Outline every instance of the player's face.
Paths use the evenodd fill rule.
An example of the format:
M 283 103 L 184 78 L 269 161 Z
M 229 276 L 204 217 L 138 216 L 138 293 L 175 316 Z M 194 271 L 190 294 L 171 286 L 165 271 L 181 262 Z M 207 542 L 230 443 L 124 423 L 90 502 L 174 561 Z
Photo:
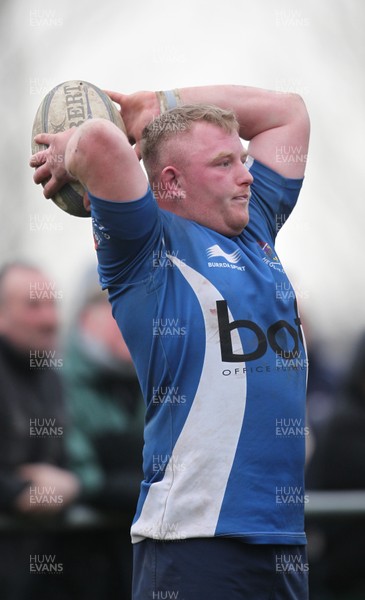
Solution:
M 179 183 L 185 195 L 180 201 L 179 214 L 206 226 L 224 235 L 231 237 L 240 234 L 249 221 L 249 212 L 250 186 L 253 182 L 253 178 L 245 166 L 247 156 L 237 132 L 229 133 L 214 125 L 204 122 L 198 122 L 193 127 L 191 131 L 182 137 L 182 142 L 185 146 L 185 158 L 181 171 Z

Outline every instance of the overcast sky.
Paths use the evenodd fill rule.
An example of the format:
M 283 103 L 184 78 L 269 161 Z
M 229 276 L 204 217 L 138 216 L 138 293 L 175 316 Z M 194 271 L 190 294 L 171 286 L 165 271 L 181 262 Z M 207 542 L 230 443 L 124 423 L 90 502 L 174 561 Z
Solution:
M 90 220 L 71 217 L 43 198 L 41 190 L 32 183 L 32 171 L 27 167 L 33 118 L 40 101 L 53 86 L 63 81 L 81 78 L 102 87 L 129 93 L 141 89 L 158 89 L 219 83 L 235 83 L 301 93 L 307 103 L 312 123 L 312 137 L 306 178 L 298 205 L 278 237 L 277 250 L 297 291 L 304 315 L 311 325 L 314 337 L 323 337 L 341 360 L 357 333 L 365 329 L 364 236 L 365 219 L 364 196 L 364 57 L 365 3 L 361 0 L 229 0 L 225 2 L 197 0 L 145 0 L 97 2 L 93 0 L 38 1 L 2 0 L 0 8 L 1 89 L 2 145 L 1 151 L 2 217 L 1 263 L 13 257 L 26 257 L 43 265 L 62 291 L 64 313 L 74 301 L 80 278 L 85 268 L 96 263 L 92 242 Z

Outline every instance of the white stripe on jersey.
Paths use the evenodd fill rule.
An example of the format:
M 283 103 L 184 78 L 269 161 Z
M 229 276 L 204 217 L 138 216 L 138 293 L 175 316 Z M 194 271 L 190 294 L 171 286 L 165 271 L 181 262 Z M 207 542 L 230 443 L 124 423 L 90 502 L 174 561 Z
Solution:
M 146 497 L 140 516 L 131 529 L 133 543 L 141 541 L 145 537 L 169 540 L 200 536 L 214 536 L 227 484 L 232 467 L 242 426 L 246 403 L 246 375 L 244 371 L 244 363 L 240 363 L 240 374 L 228 379 L 221 374 L 223 369 L 235 370 L 237 363 L 222 362 L 217 319 L 216 300 L 224 300 L 217 289 L 202 275 L 174 256 L 167 256 L 179 269 L 193 290 L 200 304 L 205 324 L 205 355 L 199 384 L 187 419 L 177 440 L 162 480 L 152 484 Z M 231 331 L 233 353 L 244 353 L 237 329 Z

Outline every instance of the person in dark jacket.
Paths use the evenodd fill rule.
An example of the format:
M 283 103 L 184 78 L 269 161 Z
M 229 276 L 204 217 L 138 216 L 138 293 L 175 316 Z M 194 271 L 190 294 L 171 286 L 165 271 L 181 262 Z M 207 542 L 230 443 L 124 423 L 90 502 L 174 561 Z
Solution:
M 78 478 L 66 468 L 64 440 L 64 430 L 66 423 L 64 399 L 59 373 L 62 363 L 57 343 L 59 324 L 56 302 L 57 291 L 53 283 L 36 267 L 20 263 L 6 264 L 0 272 L 0 510 L 10 516 L 15 515 L 41 518 L 60 513 L 78 497 L 80 487 Z M 30 597 L 30 582 L 35 583 L 34 570 L 42 566 L 39 557 L 48 555 L 49 545 L 42 536 L 4 534 L 0 538 L 1 557 L 0 566 L 0 589 L 2 598 L 22 600 Z
M 307 489 L 346 491 L 344 490 L 365 490 L 365 331 L 360 337 L 356 346 L 353 359 L 341 387 L 337 408 L 318 436 L 315 450 L 307 470 Z M 359 600 L 365 598 L 365 572 L 363 566 L 363 548 L 365 536 L 365 518 L 331 521 L 325 524 L 318 524 L 324 540 L 324 549 L 317 565 L 312 564 L 313 575 L 323 587 L 318 598 L 326 598 L 324 590 L 329 593 L 329 600 Z

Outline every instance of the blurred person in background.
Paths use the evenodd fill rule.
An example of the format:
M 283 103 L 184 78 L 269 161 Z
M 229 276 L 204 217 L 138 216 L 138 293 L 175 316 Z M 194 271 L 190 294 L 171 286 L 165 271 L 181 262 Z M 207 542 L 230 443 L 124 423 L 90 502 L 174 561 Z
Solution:
M 306 413 L 306 422 L 309 434 L 306 441 L 306 464 L 308 464 L 314 450 L 317 438 L 321 437 L 323 427 L 336 409 L 338 397 L 337 391 L 341 377 L 339 370 L 328 357 L 328 351 L 326 353 L 325 340 L 318 337 L 316 333 L 316 327 L 309 319 L 305 312 L 303 318 L 303 310 L 299 304 L 301 311 L 301 317 L 306 341 L 308 361 L 309 366 L 307 384 Z
M 324 340 L 315 339 L 310 328 L 304 327 L 307 344 L 307 348 L 309 364 L 307 387 L 307 423 L 310 428 L 313 447 L 317 439 L 321 437 L 323 428 L 327 423 L 337 409 L 338 399 L 338 390 L 343 375 L 337 365 L 328 359 Z
M 321 435 L 317 437 L 315 448 L 307 470 L 307 488 L 315 490 L 365 490 L 365 332 L 358 341 L 353 358 L 338 395 L 337 408 L 322 429 Z M 322 536 L 323 550 L 317 561 L 311 561 L 311 575 L 316 584 L 312 586 L 312 600 L 363 600 L 365 596 L 365 575 L 363 555 L 363 549 L 365 537 L 365 520 L 363 516 L 354 519 L 330 521 L 325 524 L 318 522 L 317 527 Z
M 81 502 L 100 509 L 122 513 L 126 518 L 126 528 L 111 531 L 106 535 L 104 546 L 108 554 L 110 563 L 119 566 L 109 575 L 109 579 L 114 581 L 115 596 L 109 596 L 119 600 L 131 598 L 132 554 L 130 541 L 129 526 L 134 514 L 142 478 L 141 461 L 143 442 L 144 406 L 139 384 L 129 352 L 113 317 L 106 293 L 101 292 L 95 276 L 87 282 L 85 297 L 75 319 L 66 349 L 64 373 L 68 406 L 72 424 L 66 437 L 70 466 L 81 482 L 82 487 Z
M 128 353 L 110 312 L 110 306 L 104 296 L 91 294 L 80 314 L 69 345 L 69 352 L 65 358 L 60 358 L 59 338 L 60 324 L 56 300 L 59 293 L 52 282 L 37 267 L 19 262 L 4 266 L 0 273 L 0 511 L 24 520 L 17 521 L 18 531 L 0 532 L 0 600 L 32 600 L 51 597 L 55 600 L 126 600 L 131 568 L 129 526 L 139 491 L 143 417 L 143 407 L 139 410 L 139 385 Z M 62 529 L 64 509 L 77 502 L 128 512 L 124 539 L 119 529 L 114 533 L 102 528 L 79 532 Z M 59 570 L 56 578 L 50 576 L 50 559 Z M 55 531 L 48 517 L 61 517 Z M 68 407 L 75 421 L 70 420 Z
M 18 261 L 3 267 L 0 273 L 0 510 L 13 515 L 43 516 L 60 513 L 78 497 L 80 486 L 77 477 L 65 468 L 66 460 L 63 434 L 66 420 L 61 383 L 57 367 L 62 366 L 62 359 L 58 358 L 58 339 L 59 323 L 54 284 L 36 267 Z M 1 598 L 8 600 L 30 598 L 30 581 L 35 582 L 34 576 L 30 576 L 30 557 L 44 554 L 46 550 L 45 538 L 25 533 L 21 536 L 2 532 L 0 540 L 1 555 L 0 570 L 0 584 Z

